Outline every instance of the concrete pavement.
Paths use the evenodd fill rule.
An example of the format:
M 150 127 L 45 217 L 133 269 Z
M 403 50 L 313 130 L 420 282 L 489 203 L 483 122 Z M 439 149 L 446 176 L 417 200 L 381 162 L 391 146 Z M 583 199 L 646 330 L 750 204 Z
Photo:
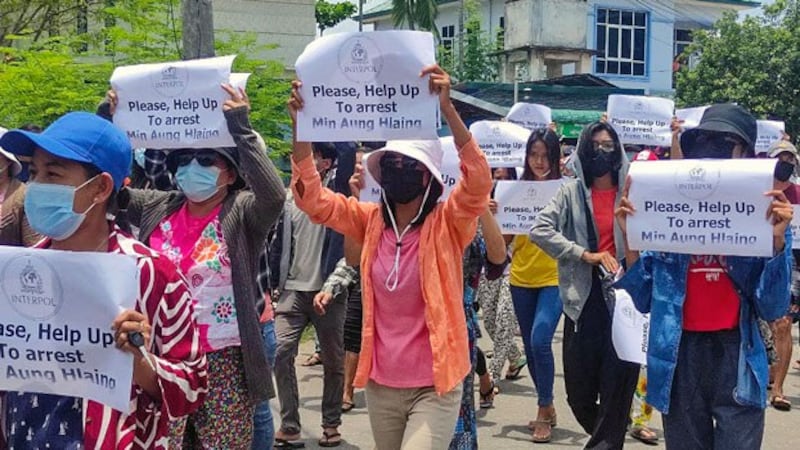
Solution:
M 516 382 L 505 381 L 500 385 L 501 393 L 496 397 L 494 409 L 478 411 L 478 422 L 479 446 L 485 449 L 515 450 L 551 446 L 555 448 L 581 448 L 587 438 L 575 420 L 566 403 L 561 358 L 562 327 L 560 325 L 554 340 L 554 351 L 556 359 L 555 401 L 558 414 L 558 426 L 553 431 L 553 441 L 548 444 L 532 444 L 526 424 L 535 417 L 536 401 L 531 379 L 526 370 L 522 372 L 525 376 Z M 784 390 L 795 407 L 789 412 L 781 412 L 768 407 L 763 448 L 769 450 L 797 449 L 797 431 L 800 426 L 800 371 L 790 367 Z M 321 435 L 320 420 L 320 407 L 322 388 L 322 365 L 308 368 L 297 365 L 299 385 L 301 412 L 306 449 L 318 449 L 317 441 Z M 372 449 L 374 445 L 368 418 L 363 391 L 356 391 L 356 408 L 343 416 L 343 425 L 340 429 L 344 440 L 341 449 Z M 664 448 L 663 441 L 657 446 L 647 446 L 629 437 L 624 447 L 632 449 L 653 449 Z M 304 361 L 307 355 L 313 353 L 313 341 L 302 344 L 297 362 Z M 661 418 L 656 411 L 651 424 L 661 437 Z M 277 399 L 272 402 L 277 428 L 280 424 Z M 793 328 L 795 347 L 794 359 L 800 357 L 797 347 L 797 325 Z M 480 346 L 485 350 L 491 349 L 491 342 L 485 337 L 480 340 Z M 476 407 L 478 402 L 476 385 Z

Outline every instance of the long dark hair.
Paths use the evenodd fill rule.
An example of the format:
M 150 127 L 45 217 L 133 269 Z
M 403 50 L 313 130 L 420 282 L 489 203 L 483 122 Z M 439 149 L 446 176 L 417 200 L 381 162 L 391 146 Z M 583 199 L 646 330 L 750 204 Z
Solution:
M 561 178 L 560 164 L 561 150 L 558 136 L 552 131 L 548 129 L 539 129 L 532 132 L 526 144 L 525 162 L 521 180 L 535 180 L 535 176 L 528 162 L 528 159 L 532 153 L 534 144 L 539 141 L 543 142 L 547 150 L 547 157 L 551 172 L 547 175 L 547 179 L 552 180 Z
M 614 144 L 615 154 L 619 160 L 616 165 L 616 169 L 622 164 L 623 148 L 617 133 L 609 123 L 599 121 L 588 125 L 583 130 L 579 139 L 576 151 L 579 158 L 583 180 L 586 187 L 590 188 L 594 182 L 594 177 L 588 169 L 591 165 L 592 161 L 596 154 L 592 139 L 595 134 L 601 131 L 606 131 L 611 137 Z M 611 172 L 613 184 L 619 187 L 619 175 L 618 170 L 613 170 Z

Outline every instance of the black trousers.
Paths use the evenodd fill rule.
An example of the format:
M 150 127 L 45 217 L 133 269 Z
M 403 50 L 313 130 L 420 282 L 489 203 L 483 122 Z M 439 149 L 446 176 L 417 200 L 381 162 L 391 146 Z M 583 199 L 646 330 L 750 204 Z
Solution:
M 599 279 L 595 275 L 590 295 L 577 323 L 566 317 L 564 324 L 563 359 L 567 397 L 568 403 L 578 422 L 591 437 L 584 448 L 588 449 L 622 449 L 625 440 L 631 405 L 639 374 L 639 365 L 619 360 L 613 347 L 611 335 L 611 316 L 602 296 Z

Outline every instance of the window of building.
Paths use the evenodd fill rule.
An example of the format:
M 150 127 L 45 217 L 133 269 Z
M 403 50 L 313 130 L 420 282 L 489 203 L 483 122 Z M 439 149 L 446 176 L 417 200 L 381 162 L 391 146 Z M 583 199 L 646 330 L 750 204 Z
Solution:
M 691 44 L 693 39 L 692 34 L 692 30 L 682 29 L 674 29 L 674 58 L 684 53 L 685 49 Z
M 496 45 L 497 43 L 496 49 L 500 50 L 504 49 L 505 31 L 505 18 L 501 16 L 499 19 L 499 26 L 496 33 Z
M 648 13 L 624 10 L 600 8 L 597 12 L 596 21 L 596 41 L 598 53 L 595 64 L 595 72 L 599 74 L 645 76 L 646 67 L 648 26 Z
M 442 27 L 441 34 L 442 43 L 443 47 L 449 50 L 453 48 L 455 37 L 455 25 L 448 25 Z

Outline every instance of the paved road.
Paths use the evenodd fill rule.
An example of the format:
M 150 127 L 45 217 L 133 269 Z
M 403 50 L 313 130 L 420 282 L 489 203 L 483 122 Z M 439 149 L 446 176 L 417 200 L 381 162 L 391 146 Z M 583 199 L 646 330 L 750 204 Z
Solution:
M 529 440 L 528 421 L 534 418 L 536 407 L 535 393 L 526 370 L 522 372 L 527 376 L 517 381 L 503 383 L 500 387 L 502 391 L 496 399 L 494 409 L 478 411 L 479 443 L 481 448 L 506 450 L 529 449 L 536 445 L 540 447 L 547 445 L 557 448 L 581 448 L 587 439 L 566 404 L 561 359 L 561 326 L 555 338 L 554 350 L 556 357 L 556 377 L 555 392 L 559 426 L 553 430 L 553 441 L 549 444 L 534 444 Z M 784 390 L 796 408 L 789 412 L 780 412 L 771 408 L 767 409 L 767 425 L 763 448 L 769 450 L 797 449 L 797 431 L 800 426 L 800 371 L 791 368 Z M 322 366 L 307 368 L 297 365 L 299 385 L 302 423 L 305 427 L 303 433 L 306 439 L 306 448 L 317 449 L 317 439 L 321 436 L 320 419 L 320 406 L 322 387 Z M 370 429 L 363 392 L 357 392 L 356 397 L 357 408 L 343 416 L 343 425 L 340 430 L 345 441 L 340 449 L 372 449 L 374 444 Z M 638 449 L 653 449 L 664 448 L 663 442 L 658 446 L 647 446 L 629 437 L 625 448 Z M 313 350 L 313 341 L 302 344 L 298 361 L 303 361 Z M 653 427 L 661 434 L 661 419 L 656 411 L 652 423 Z M 490 349 L 491 345 L 487 337 L 480 341 L 481 348 Z M 272 406 L 276 413 L 276 426 L 280 426 L 277 411 L 277 399 Z M 797 343 L 797 327 L 794 327 L 794 342 Z M 795 345 L 795 360 L 800 353 Z

